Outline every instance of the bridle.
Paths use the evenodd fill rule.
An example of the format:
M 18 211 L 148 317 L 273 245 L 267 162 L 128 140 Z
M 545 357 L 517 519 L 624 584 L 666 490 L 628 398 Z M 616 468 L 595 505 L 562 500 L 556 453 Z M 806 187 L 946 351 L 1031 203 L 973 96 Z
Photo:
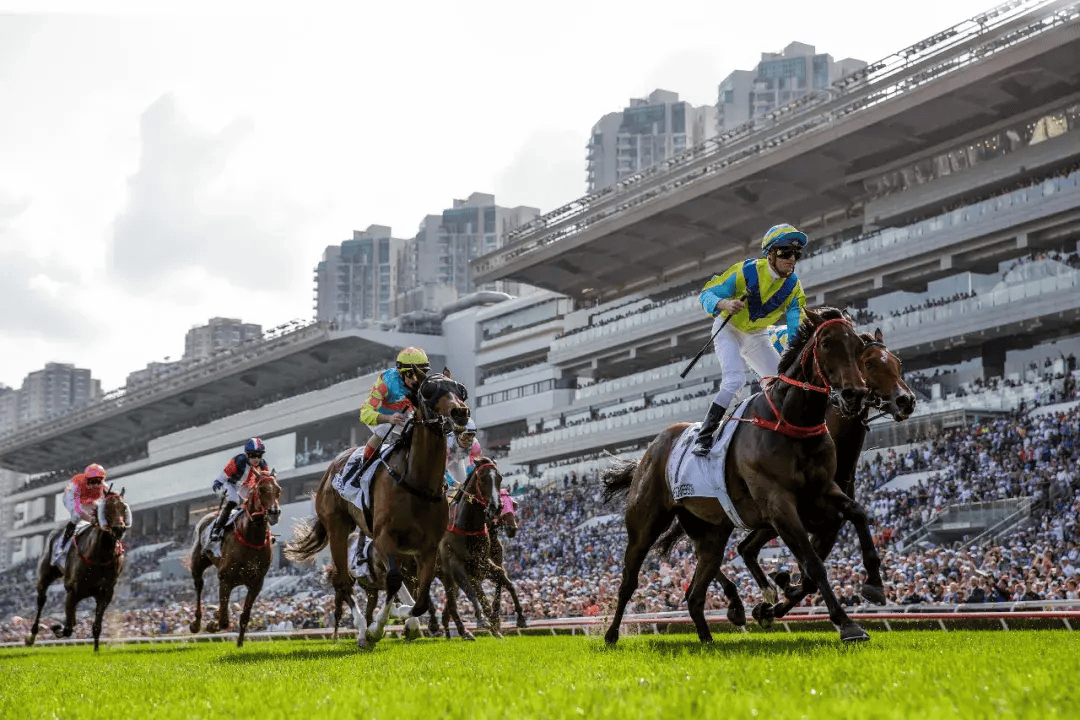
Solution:
M 445 394 L 453 392 L 463 403 L 467 398 L 467 392 L 463 384 L 452 379 L 440 373 L 425 376 L 416 389 L 417 404 L 422 411 L 420 419 L 412 418 L 411 423 L 420 425 L 444 435 L 454 431 L 461 431 L 465 428 L 458 428 L 451 417 L 440 415 L 435 407 Z M 429 393 L 425 393 L 425 387 L 433 383 L 434 389 Z
M 498 468 L 495 462 L 490 460 L 485 460 L 474 467 L 462 485 L 458 497 L 455 501 L 455 505 L 465 502 L 477 505 L 486 512 L 490 502 L 495 502 L 496 498 L 486 499 L 480 489 L 479 475 L 482 469 L 491 468 L 498 474 Z M 486 517 L 481 530 L 471 531 L 457 527 L 456 521 L 452 518 L 448 526 L 447 531 L 469 536 L 479 536 L 488 534 L 488 518 Z M 469 492 L 470 484 L 475 488 L 475 492 Z M 496 484 L 492 481 L 492 490 Z
M 894 414 L 884 409 L 886 406 L 885 399 L 873 393 L 868 393 L 864 402 L 863 410 L 859 414 L 859 418 L 865 428 L 869 429 L 869 424 L 873 421 Z M 879 348 L 890 357 L 894 359 L 899 363 L 899 358 L 889 350 L 885 344 L 876 340 L 869 340 L 864 343 L 863 352 L 872 348 Z M 872 417 L 869 417 L 869 412 L 871 408 L 881 411 Z
M 132 516 L 130 508 L 120 494 L 112 492 L 111 489 L 105 489 L 103 496 L 98 503 L 96 520 L 94 524 L 101 532 L 114 537 L 111 524 L 107 520 L 105 506 L 110 498 L 117 498 L 125 510 L 124 528 L 130 527 Z M 97 563 L 84 555 L 78 543 L 78 536 L 71 542 L 77 555 L 81 561 L 90 566 L 110 566 L 116 564 L 118 560 L 124 556 L 127 548 L 123 543 L 117 540 L 114 547 L 114 556 L 107 561 Z
M 264 508 L 259 490 L 262 485 L 271 485 L 276 486 L 276 477 L 271 473 L 258 472 L 255 476 L 255 482 L 249 484 L 250 490 L 249 494 L 241 507 L 249 523 L 261 518 L 265 519 L 268 514 L 272 514 L 274 509 L 273 505 Z M 252 549 L 263 549 L 271 543 L 271 532 L 269 524 L 267 524 L 265 538 L 261 544 L 250 543 L 246 540 L 240 530 L 239 523 L 233 523 L 233 534 L 237 541 L 245 547 Z

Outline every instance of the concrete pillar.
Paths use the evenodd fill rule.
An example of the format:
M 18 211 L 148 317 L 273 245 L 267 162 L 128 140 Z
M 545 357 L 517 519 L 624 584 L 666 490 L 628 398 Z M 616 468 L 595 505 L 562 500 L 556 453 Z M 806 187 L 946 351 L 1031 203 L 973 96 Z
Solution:
M 1005 366 L 1006 350 L 1004 342 L 1000 341 L 990 341 L 983 344 L 981 349 L 982 355 L 983 379 L 987 380 L 992 377 L 1004 377 L 1005 371 Z

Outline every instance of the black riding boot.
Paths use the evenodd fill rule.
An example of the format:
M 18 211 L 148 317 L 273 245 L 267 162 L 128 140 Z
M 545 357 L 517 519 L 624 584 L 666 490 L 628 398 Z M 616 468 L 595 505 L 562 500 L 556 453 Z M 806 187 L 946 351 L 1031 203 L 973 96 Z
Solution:
M 228 501 L 216 520 L 214 525 L 211 530 L 210 537 L 211 542 L 221 540 L 224 533 L 224 526 L 229 516 L 237 504 L 231 501 Z
M 707 414 L 702 426 L 699 431 L 698 437 L 692 452 L 695 456 L 704 457 L 708 455 L 713 445 L 714 441 L 713 435 L 717 429 L 724 415 L 726 408 L 718 405 L 714 402 L 710 406 Z

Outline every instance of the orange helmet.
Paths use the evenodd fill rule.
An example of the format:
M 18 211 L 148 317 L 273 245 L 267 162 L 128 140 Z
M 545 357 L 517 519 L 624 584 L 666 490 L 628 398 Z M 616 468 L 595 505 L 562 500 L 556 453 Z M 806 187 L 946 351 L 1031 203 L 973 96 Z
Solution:
M 106 477 L 106 471 L 100 464 L 94 463 L 87 466 L 84 471 L 84 475 L 87 480 L 94 478 L 99 478 L 103 481 Z

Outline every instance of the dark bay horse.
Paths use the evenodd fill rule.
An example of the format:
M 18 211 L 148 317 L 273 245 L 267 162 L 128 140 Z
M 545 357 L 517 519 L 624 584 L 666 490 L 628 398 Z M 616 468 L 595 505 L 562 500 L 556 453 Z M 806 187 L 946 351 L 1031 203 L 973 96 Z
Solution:
M 439 577 L 444 587 L 446 598 L 442 619 L 446 637 L 450 637 L 448 620 L 452 618 L 461 638 L 471 640 L 475 638 L 463 625 L 457 609 L 457 596 L 459 587 L 464 591 L 476 610 L 478 626 L 486 615 L 493 636 L 502 638 L 500 617 L 485 597 L 481 584 L 484 578 L 498 578 L 510 585 L 503 568 L 492 563 L 489 525 L 502 514 L 499 499 L 502 477 L 495 462 L 486 457 L 480 457 L 451 502 L 447 530 L 439 546 Z
M 505 531 L 508 538 L 513 539 L 517 534 L 516 502 L 504 488 L 500 493 L 500 513 L 494 520 L 488 523 L 491 550 L 490 555 L 491 562 L 503 571 L 499 576 L 492 579 L 495 585 L 492 599 L 493 611 L 501 616 L 501 595 L 504 587 L 509 591 L 516 614 L 516 627 L 521 628 L 527 627 L 527 622 L 516 591 L 505 570 L 503 546 L 499 536 L 500 532 Z
M 868 635 L 847 615 L 829 586 L 825 568 L 810 542 L 803 518 L 824 514 L 849 518 L 863 510 L 835 484 L 836 450 L 824 422 L 828 404 L 835 401 L 848 415 L 860 412 L 867 389 L 858 361 L 865 344 L 839 310 L 824 308 L 817 312 L 807 310 L 805 319 L 780 361 L 780 375 L 764 382 L 764 391 L 752 399 L 747 416 L 736 429 L 727 452 L 724 482 L 733 505 L 746 527 L 775 529 L 821 592 L 843 641 L 868 640 Z M 671 450 L 688 424 L 680 422 L 662 431 L 649 445 L 640 463 L 618 463 L 603 473 L 606 498 L 628 493 L 626 516 L 628 541 L 616 612 L 605 637 L 609 645 L 617 642 L 622 617 L 638 583 L 638 572 L 650 548 L 677 517 L 694 543 L 698 563 L 686 599 L 701 642 L 713 639 L 704 616 L 705 595 L 713 577 L 720 581 L 729 602 L 728 617 L 736 624 L 745 623 L 745 614 L 734 583 L 720 571 L 726 547 L 735 524 L 715 498 L 693 497 L 675 501 L 666 478 L 666 463 Z M 771 586 L 765 596 L 770 603 L 776 602 L 777 591 Z
M 869 390 L 868 399 L 860 413 L 847 415 L 831 405 L 826 414 L 826 423 L 836 448 L 836 464 L 835 481 L 846 496 L 854 498 L 856 469 L 869 428 L 869 412 L 875 409 L 899 422 L 908 418 L 914 411 L 916 403 L 915 395 L 902 379 L 902 362 L 885 347 L 883 335 L 879 328 L 874 335 L 863 334 L 864 348 L 859 360 Z M 867 579 L 860 592 L 867 601 L 883 606 L 886 601 L 880 570 L 881 560 L 873 545 L 868 517 L 856 513 L 852 519 L 859 537 Z M 799 586 L 789 586 L 784 574 L 777 574 L 777 582 L 784 591 L 785 599 L 773 607 L 759 606 L 754 609 L 754 617 L 764 626 L 771 624 L 772 618 L 781 618 L 808 595 L 816 592 L 816 586 L 805 573 Z M 831 553 L 843 523 L 840 517 L 818 516 L 804 519 L 811 534 L 815 552 L 823 561 Z M 763 546 L 778 535 L 772 528 L 753 530 L 739 545 L 738 551 L 759 585 L 766 586 L 767 580 L 756 558 Z
M 206 529 L 217 518 L 217 513 L 207 513 L 196 525 L 190 557 L 191 571 L 197 598 L 195 616 L 189 626 L 192 633 L 199 633 L 202 616 L 202 595 L 205 571 L 212 565 L 217 569 L 219 585 L 219 603 L 216 623 L 208 623 L 208 631 L 226 630 L 229 626 L 229 599 L 233 589 L 242 585 L 248 589 L 239 621 L 237 646 L 242 647 L 253 604 L 262 588 L 265 575 L 273 559 L 272 540 L 270 526 L 277 523 L 280 516 L 280 491 L 275 472 L 256 469 L 245 482 L 248 493 L 241 505 L 241 512 L 233 524 L 231 532 L 226 532 L 221 541 L 219 554 L 215 554 L 204 545 Z
M 124 498 L 124 488 L 118 495 L 109 488 L 98 502 L 95 521 L 88 530 L 80 532 L 74 537 L 65 557 L 62 571 L 51 563 L 53 548 L 63 530 L 57 529 L 50 536 L 38 565 L 37 598 L 37 612 L 26 645 L 33 645 L 38 632 L 41 613 L 46 600 L 47 589 L 57 578 L 62 578 L 66 591 L 64 626 L 55 625 L 51 628 L 57 637 L 70 637 L 74 629 L 76 608 L 81 599 L 94 596 L 96 606 L 92 630 L 94 650 L 98 650 L 104 612 L 111 601 L 117 579 L 124 568 L 125 554 L 120 540 L 131 525 L 132 513 Z
M 435 572 L 439 545 L 448 523 L 448 508 L 444 493 L 446 457 L 446 436 L 450 431 L 463 432 L 471 413 L 465 402 L 465 388 L 445 373 L 428 375 L 419 385 L 414 401 L 416 412 L 403 434 L 405 450 L 397 450 L 376 470 L 371 486 L 372 516 L 371 526 L 361 510 L 343 497 L 331 486 L 334 475 L 341 471 L 353 449 L 346 450 L 330 464 L 314 496 L 316 516 L 308 525 L 297 525 L 295 539 L 286 546 L 287 556 L 293 561 L 308 562 L 329 543 L 333 562 L 332 580 L 336 596 L 346 598 L 358 629 L 357 645 L 362 648 L 378 641 L 383 636 L 392 600 L 403 583 L 399 555 L 413 555 L 417 559 L 419 575 L 416 603 L 405 626 L 407 640 L 420 635 L 419 617 L 426 613 L 430 604 L 430 588 Z M 374 577 L 385 589 L 387 601 L 373 623 L 364 627 L 352 593 L 353 582 L 348 565 L 348 536 L 355 527 L 374 541 Z

